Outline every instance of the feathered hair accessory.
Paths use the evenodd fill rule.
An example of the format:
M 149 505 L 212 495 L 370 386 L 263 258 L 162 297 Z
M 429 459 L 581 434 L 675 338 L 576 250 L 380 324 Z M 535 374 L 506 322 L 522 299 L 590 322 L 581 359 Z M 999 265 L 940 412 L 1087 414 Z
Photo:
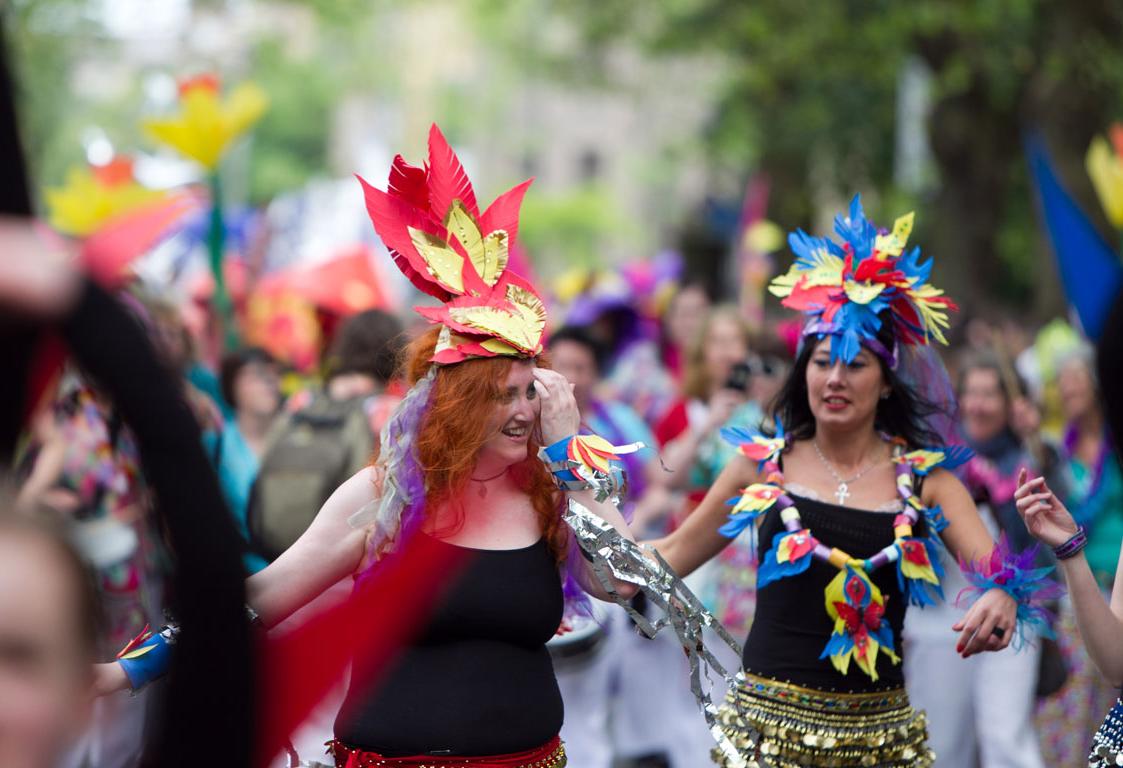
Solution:
M 904 252 L 912 228 L 914 213 L 897 218 L 891 231 L 877 229 L 865 216 L 858 195 L 854 196 L 847 216 L 835 216 L 835 232 L 843 242 L 809 235 L 799 229 L 787 238 L 796 259 L 787 273 L 774 279 L 769 288 L 787 307 L 801 311 L 808 317 L 803 336 L 831 337 L 831 358 L 851 362 L 864 345 L 896 369 L 899 345 L 926 346 L 935 341 L 946 344 L 944 330 L 949 326 L 948 313 L 958 307 L 928 282 L 932 266 L 931 260 L 921 264 L 919 246 Z M 890 320 L 894 345 L 890 350 L 878 338 L 885 314 Z
M 414 308 L 426 319 L 443 327 L 431 362 L 453 365 L 468 358 L 500 356 L 533 357 L 541 352 L 546 316 L 543 300 L 527 280 L 507 269 L 509 255 L 517 235 L 519 210 L 530 179 L 499 196 L 481 215 L 472 186 L 461 164 L 435 123 L 429 132 L 428 161 L 424 168 L 411 165 L 398 154 L 392 163 L 386 193 L 359 178 L 374 227 L 399 268 L 419 290 L 440 300 L 443 306 Z

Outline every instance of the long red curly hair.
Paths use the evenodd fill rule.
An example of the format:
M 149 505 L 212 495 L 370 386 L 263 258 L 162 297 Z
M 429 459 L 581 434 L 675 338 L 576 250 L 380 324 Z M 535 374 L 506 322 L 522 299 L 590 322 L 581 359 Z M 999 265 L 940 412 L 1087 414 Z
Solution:
M 421 423 L 417 440 L 418 459 L 425 474 L 426 490 L 426 510 L 434 510 L 446 505 L 453 509 L 462 508 L 458 500 L 467 489 L 480 449 L 491 436 L 488 414 L 499 404 L 507 377 L 517 360 L 499 355 L 493 358 L 474 358 L 456 364 L 440 366 L 437 371 L 427 411 Z M 543 535 L 552 553 L 559 562 L 564 558 L 568 545 L 568 533 L 560 518 L 561 497 L 549 472 L 536 455 L 543 442 L 537 425 L 529 440 L 527 458 L 511 468 L 511 478 L 530 498 Z M 404 371 L 411 386 L 428 374 L 440 327 L 428 330 L 406 348 Z M 542 355 L 535 360 L 538 367 L 549 368 L 548 360 Z

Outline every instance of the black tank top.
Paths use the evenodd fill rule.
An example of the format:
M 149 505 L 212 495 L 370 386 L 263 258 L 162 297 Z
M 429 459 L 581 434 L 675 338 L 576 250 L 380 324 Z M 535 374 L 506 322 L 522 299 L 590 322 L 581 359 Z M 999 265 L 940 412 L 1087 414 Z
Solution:
M 754 674 L 815 689 L 857 692 L 900 687 L 904 685 L 901 635 L 906 605 L 898 584 L 895 564 L 889 563 L 870 573 L 871 580 L 881 591 L 885 601 L 885 618 L 892 629 L 896 653 L 902 657 L 902 665 L 895 665 L 885 654 L 879 653 L 876 669 L 879 679 L 875 683 L 852 662 L 845 677 L 833 667 L 830 660 L 819 658 L 833 631 L 833 624 L 824 607 L 824 589 L 839 572 L 834 566 L 813 558 L 807 572 L 775 581 L 759 591 L 754 619 L 744 647 L 743 662 L 745 670 Z M 792 495 L 804 525 L 824 546 L 840 548 L 856 558 L 869 558 L 894 541 L 893 513 L 858 510 Z M 766 515 L 759 531 L 760 557 L 770 548 L 773 537 L 784 529 L 777 507 L 773 507 Z M 928 535 L 923 518 L 913 529 L 918 538 Z
M 545 643 L 556 633 L 562 617 L 564 603 L 558 567 L 544 539 L 529 547 L 512 550 L 471 550 L 471 559 L 430 619 L 424 631 L 408 646 L 374 691 L 350 689 L 335 725 L 336 738 L 347 745 L 392 756 L 426 755 L 479 756 L 525 751 L 542 745 L 558 734 L 563 720 L 562 700 Z

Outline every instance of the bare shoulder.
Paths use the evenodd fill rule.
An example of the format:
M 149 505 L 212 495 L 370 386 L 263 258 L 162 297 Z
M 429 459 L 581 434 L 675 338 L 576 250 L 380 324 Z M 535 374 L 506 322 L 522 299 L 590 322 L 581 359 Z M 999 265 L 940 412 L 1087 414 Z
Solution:
M 350 527 L 348 522 L 352 515 L 379 497 L 379 486 L 374 468 L 368 466 L 361 469 L 337 487 L 324 504 L 313 523 L 313 528 L 332 528 L 338 533 L 343 532 Z
M 365 466 L 341 484 L 334 493 L 332 497 L 339 495 L 347 499 L 362 500 L 366 502 L 373 500 L 379 495 L 378 489 L 380 485 L 374 466 Z
M 963 483 L 951 472 L 942 468 L 936 468 L 924 479 L 921 496 L 923 503 L 927 506 L 933 506 L 938 505 L 944 507 L 961 505 L 965 502 L 971 503 L 971 497 Z
M 758 467 L 758 462 L 749 458 L 738 452 L 724 467 L 721 474 L 737 481 L 739 485 L 745 486 L 764 481 L 765 477 L 764 472 Z

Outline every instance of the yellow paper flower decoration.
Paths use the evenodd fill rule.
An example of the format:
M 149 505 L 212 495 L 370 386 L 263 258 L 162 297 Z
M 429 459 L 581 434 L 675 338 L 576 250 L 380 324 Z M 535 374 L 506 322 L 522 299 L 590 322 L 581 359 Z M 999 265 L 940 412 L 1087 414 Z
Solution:
M 1086 156 L 1086 167 L 1109 222 L 1118 229 L 1123 229 L 1123 125 L 1115 123 L 1110 130 L 1111 141 L 1114 146 L 1114 152 L 1103 137 L 1098 136 L 1093 139 Z
M 166 196 L 163 191 L 149 189 L 138 184 L 133 177 L 131 158 L 120 157 L 103 166 L 74 167 L 69 171 L 64 185 L 44 190 L 50 225 L 62 233 L 78 237 L 85 237 L 101 229 L 108 221 Z
M 149 135 L 199 163 L 208 170 L 214 170 L 228 146 L 257 122 L 268 107 L 268 99 L 261 88 L 251 83 L 244 83 L 234 88 L 224 101 L 220 96 L 220 81 L 214 74 L 205 74 L 180 82 L 180 112 L 171 118 L 146 120 L 143 126 Z

